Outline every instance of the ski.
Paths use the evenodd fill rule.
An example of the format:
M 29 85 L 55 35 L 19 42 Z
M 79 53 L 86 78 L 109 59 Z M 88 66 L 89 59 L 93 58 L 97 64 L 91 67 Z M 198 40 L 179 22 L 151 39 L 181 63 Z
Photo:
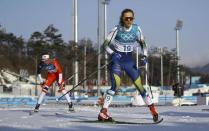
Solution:
M 29 111 L 29 114 L 30 116 L 38 113 L 39 112 L 35 112 L 32 110 L 33 111 Z
M 209 109 L 202 109 L 202 111 L 209 111 Z
M 105 121 L 92 120 L 78 121 L 72 121 L 74 122 L 89 123 L 94 123 L 109 124 L 120 124 L 135 125 L 145 125 L 154 124 L 158 124 L 162 122 L 163 120 L 163 118 L 162 118 L 156 122 L 132 122 L 120 121 L 116 121 L 118 120 L 103 122 Z
M 55 112 L 55 115 L 68 115 L 72 113 L 75 113 L 75 111 L 68 111 L 66 112 Z

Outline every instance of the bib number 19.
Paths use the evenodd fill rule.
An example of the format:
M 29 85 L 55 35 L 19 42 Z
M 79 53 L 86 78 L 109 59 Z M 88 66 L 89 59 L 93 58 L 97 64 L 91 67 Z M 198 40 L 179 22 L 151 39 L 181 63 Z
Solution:
M 126 52 L 130 52 L 131 50 L 131 46 L 129 46 L 125 45 L 124 48 L 125 53 Z

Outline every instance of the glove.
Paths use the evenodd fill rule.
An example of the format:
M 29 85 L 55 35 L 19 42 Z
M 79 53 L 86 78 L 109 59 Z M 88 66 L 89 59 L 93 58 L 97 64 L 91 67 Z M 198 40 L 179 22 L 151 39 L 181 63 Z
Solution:
M 45 81 L 41 81 L 40 84 L 42 87 L 45 83 Z
M 60 82 L 62 83 L 58 83 L 59 88 L 64 88 L 65 86 L 65 82 Z
M 45 82 L 41 76 L 41 73 L 40 75 L 39 73 L 37 78 L 41 86 L 42 85 L 45 83 Z
M 143 63 L 143 65 L 146 65 L 148 62 L 148 57 L 144 55 L 143 55 L 141 59 L 141 60 Z
M 60 82 L 62 83 L 58 83 L 59 88 L 58 92 L 61 93 L 64 89 L 65 91 L 65 82 Z
M 113 61 L 120 60 L 122 56 L 118 53 L 114 52 L 112 55 L 112 59 Z

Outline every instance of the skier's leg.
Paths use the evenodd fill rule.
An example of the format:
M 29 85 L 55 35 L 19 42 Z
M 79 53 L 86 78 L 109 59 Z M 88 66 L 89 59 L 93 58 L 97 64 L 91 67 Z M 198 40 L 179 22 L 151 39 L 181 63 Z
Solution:
M 131 61 L 127 64 L 126 64 L 124 68 L 125 68 L 126 73 L 130 76 L 134 83 L 137 89 L 140 93 L 144 101 L 148 106 L 153 117 L 153 120 L 156 121 L 158 120 L 158 114 L 155 108 L 154 103 L 153 103 L 151 98 L 144 87 L 143 86 L 141 80 L 140 74 L 140 70 L 138 69 L 137 68 L 133 61 Z
M 106 108 L 108 108 L 112 101 L 113 97 L 115 94 L 116 89 L 120 86 L 121 80 L 120 75 L 121 77 L 121 73 L 117 72 L 113 73 L 110 74 L 111 78 L 111 89 L 107 90 L 104 103 L 103 107 Z
M 134 83 L 141 95 L 144 101 L 148 106 L 153 117 L 154 122 L 155 121 L 158 121 L 158 114 L 155 108 L 154 103 L 153 103 L 151 98 L 147 92 L 144 88 L 141 83 L 141 80 L 140 75 L 137 79 L 137 80 L 134 81 Z
M 42 91 L 38 99 L 38 101 L 35 107 L 34 112 L 38 112 L 39 110 L 39 108 L 41 104 L 43 101 L 44 97 L 48 91 L 48 90 L 51 86 L 55 80 L 54 76 L 50 74 L 48 74 L 47 79 L 43 85 L 42 86 Z
M 38 112 L 39 110 L 39 108 L 41 104 L 43 101 L 44 97 L 46 94 L 48 90 L 48 88 L 45 84 L 42 88 L 42 91 L 40 95 L 39 96 L 37 103 L 35 107 L 34 112 Z
M 73 104 L 70 97 L 68 93 L 67 94 L 66 94 L 66 93 L 65 86 L 64 78 L 63 77 L 62 82 L 59 86 L 59 88 L 58 92 L 63 93 L 61 94 L 65 94 L 67 95 L 65 95 L 65 97 L 68 103 L 69 109 L 67 110 L 71 111 L 75 111 L 74 110 Z M 57 81 L 58 83 L 58 79 L 57 77 Z
M 107 90 L 105 97 L 104 103 L 102 109 L 101 109 L 99 114 L 98 116 L 98 120 L 103 121 L 110 121 L 114 120 L 110 117 L 110 115 L 107 110 L 113 99 L 113 97 L 115 94 L 116 88 L 120 86 L 121 80 L 120 75 L 121 77 L 121 69 L 120 65 L 116 63 L 112 63 L 111 68 L 110 66 L 110 70 L 111 84 L 112 84 L 111 89 Z
M 107 109 L 108 109 L 108 108 L 112 101 L 113 97 L 115 93 L 115 91 L 109 90 L 107 90 L 107 95 L 106 93 L 104 104 L 101 110 L 100 111 L 99 115 L 98 116 L 98 120 L 101 121 L 112 121 L 113 120 L 111 116 L 110 118 L 110 115 Z
M 74 109 L 73 104 L 69 95 L 68 93 L 67 95 L 66 92 L 65 88 L 64 90 L 60 91 L 63 93 L 61 94 L 66 94 L 66 95 L 65 96 L 68 103 L 69 109 L 69 111 L 74 111 Z

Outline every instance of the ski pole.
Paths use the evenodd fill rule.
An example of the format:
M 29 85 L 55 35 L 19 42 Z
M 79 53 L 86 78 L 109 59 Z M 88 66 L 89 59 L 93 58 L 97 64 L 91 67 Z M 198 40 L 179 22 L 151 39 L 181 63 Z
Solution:
M 73 75 L 72 75 L 65 80 L 66 81 L 68 81 L 75 77 L 75 74 L 79 73 L 78 72 L 74 72 L 76 73 L 73 73 Z
M 69 77 L 64 81 L 68 81 L 75 77 L 75 75 L 79 72 L 76 72 L 74 73 Z M 102 51 L 95 55 L 97 56 L 101 55 L 103 53 L 103 49 Z M 94 59 L 94 57 L 90 59 L 85 63 L 88 64 L 88 62 Z
M 148 80 L 147 78 L 148 82 L 148 85 L 150 89 L 150 92 L 153 100 L 154 97 L 153 96 L 152 89 L 150 84 L 152 84 L 150 82 L 149 71 L 146 71 L 149 70 L 149 69 L 146 70 L 146 67 L 147 66 L 141 66 L 138 68 L 144 68 L 145 69 L 145 73 L 146 73 Z
M 154 97 L 153 96 L 152 89 L 150 83 L 151 85 L 149 73 L 149 69 L 147 67 L 147 71 L 145 68 L 145 72 L 147 76 L 147 79 L 150 90 L 151 96 L 152 94 L 152 100 Z
M 104 68 L 104 67 L 108 65 L 113 61 L 110 61 L 110 62 L 102 66 L 97 70 L 92 73 L 87 77 L 79 82 L 77 85 L 73 86 L 73 88 L 68 91 L 64 94 L 62 95 L 58 98 L 56 98 L 56 101 L 58 101 L 67 94 L 73 90 L 81 84 L 90 78 L 100 70 Z

